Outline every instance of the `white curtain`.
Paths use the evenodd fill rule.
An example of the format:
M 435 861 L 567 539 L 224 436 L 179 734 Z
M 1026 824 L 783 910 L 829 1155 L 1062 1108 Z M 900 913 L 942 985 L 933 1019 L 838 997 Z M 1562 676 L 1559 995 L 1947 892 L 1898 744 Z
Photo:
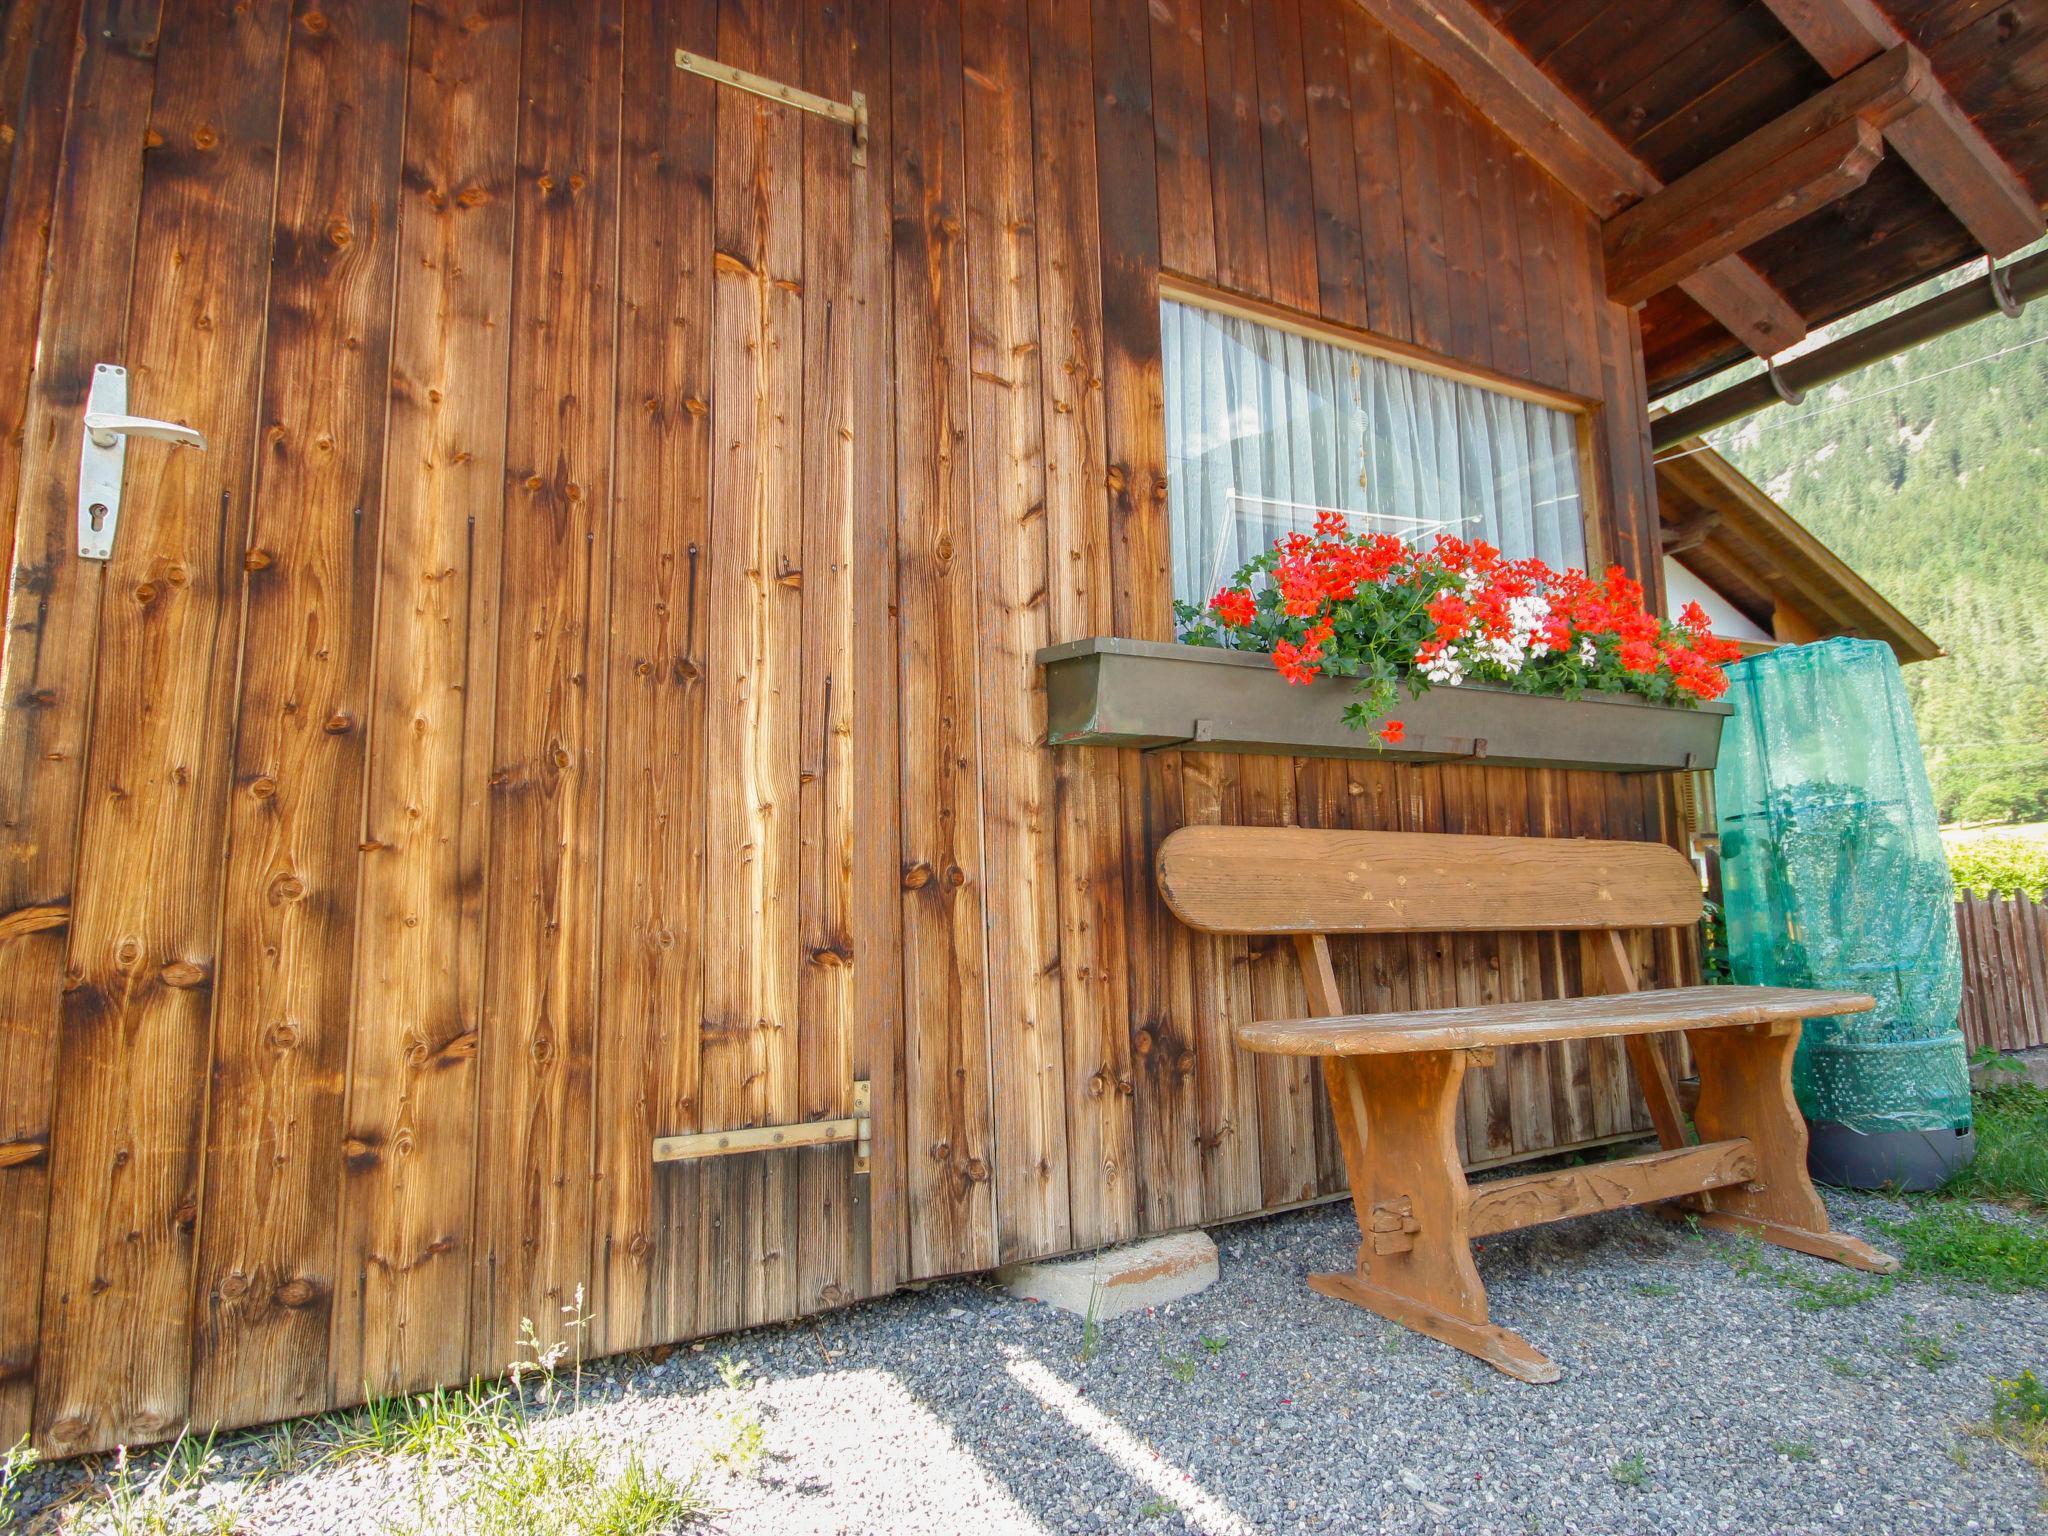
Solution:
M 1585 543 L 1575 419 L 1569 414 L 1352 349 L 1169 299 L 1162 304 L 1164 386 L 1175 597 L 1202 605 L 1247 561 L 1289 531 L 1310 529 L 1320 508 L 1347 512 L 1355 532 L 1384 531 L 1426 548 L 1438 531 L 1495 544 L 1513 559 L 1534 555 L 1557 567 L 1584 565 Z

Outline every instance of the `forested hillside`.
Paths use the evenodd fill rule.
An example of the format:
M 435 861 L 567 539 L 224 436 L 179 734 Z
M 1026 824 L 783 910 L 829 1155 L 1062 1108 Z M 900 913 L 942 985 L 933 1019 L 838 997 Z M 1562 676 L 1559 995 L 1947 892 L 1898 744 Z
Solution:
M 2048 298 L 2011 320 L 1999 315 L 1808 394 L 1802 405 L 1778 407 L 1713 434 L 1715 445 L 1952 654 L 1905 668 L 1943 819 L 2034 819 L 2048 814 Z M 1931 288 L 1904 295 L 1859 319 L 1859 324 L 1924 297 Z

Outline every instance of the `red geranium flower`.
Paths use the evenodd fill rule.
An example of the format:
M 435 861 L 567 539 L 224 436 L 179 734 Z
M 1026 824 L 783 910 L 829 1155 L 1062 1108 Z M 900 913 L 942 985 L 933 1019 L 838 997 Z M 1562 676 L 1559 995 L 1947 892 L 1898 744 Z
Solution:
M 1211 601 L 1210 608 L 1213 615 L 1222 623 L 1236 627 L 1248 626 L 1252 623 L 1256 613 L 1256 605 L 1252 592 L 1240 589 L 1226 589 L 1217 593 Z
M 1378 734 L 1382 742 L 1389 746 L 1398 745 L 1403 740 L 1405 732 L 1404 723 L 1398 720 L 1388 720 L 1381 727 Z

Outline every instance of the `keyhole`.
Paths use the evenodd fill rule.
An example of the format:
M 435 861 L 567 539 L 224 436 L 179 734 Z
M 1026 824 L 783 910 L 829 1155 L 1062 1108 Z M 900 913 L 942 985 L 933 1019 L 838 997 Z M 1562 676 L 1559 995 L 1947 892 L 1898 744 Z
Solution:
M 89 520 L 91 529 L 95 532 L 103 531 L 104 520 L 108 510 L 106 504 L 95 502 L 88 509 Z

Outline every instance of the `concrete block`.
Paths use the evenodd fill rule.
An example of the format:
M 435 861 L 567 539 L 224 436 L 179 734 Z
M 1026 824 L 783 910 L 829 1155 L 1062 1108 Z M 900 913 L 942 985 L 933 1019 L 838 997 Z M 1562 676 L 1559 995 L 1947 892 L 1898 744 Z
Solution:
M 2016 1052 L 2004 1053 L 2006 1060 L 2018 1065 L 2019 1071 L 1978 1065 L 1971 1068 L 1972 1088 L 1981 1088 L 2003 1083 L 2026 1082 L 2048 1091 L 2048 1048 L 2034 1048 Z
M 1216 1245 L 1204 1231 L 1194 1231 L 1167 1235 L 1085 1255 L 1006 1266 L 997 1272 L 996 1282 L 1013 1296 L 1047 1303 L 1079 1316 L 1104 1321 L 1133 1310 L 1160 1305 L 1202 1291 L 1219 1277 Z

